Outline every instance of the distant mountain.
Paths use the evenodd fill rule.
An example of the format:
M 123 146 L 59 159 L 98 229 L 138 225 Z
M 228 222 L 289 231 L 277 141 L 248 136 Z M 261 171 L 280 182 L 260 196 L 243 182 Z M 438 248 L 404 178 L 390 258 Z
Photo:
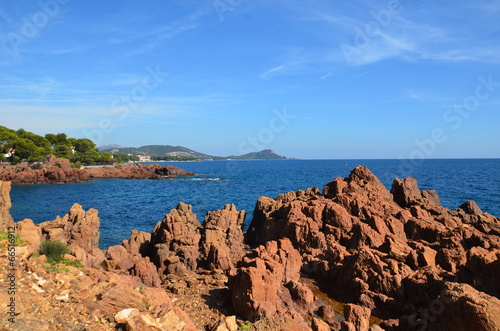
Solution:
M 132 147 L 114 148 L 106 150 L 114 154 L 118 153 L 123 154 L 131 154 L 141 156 L 164 156 L 173 158 L 177 157 L 181 157 L 198 160 L 208 160 L 221 159 L 221 158 L 201 153 L 195 151 L 182 146 L 160 145 L 147 145 L 136 148 Z
M 239 156 L 231 156 L 227 157 L 227 159 L 248 160 L 287 160 L 288 158 L 281 156 L 277 154 L 272 150 L 271 149 L 268 149 L 257 152 L 254 152 L 246 154 Z
M 114 145 L 109 148 L 100 150 L 104 152 L 110 152 L 113 154 L 129 154 L 141 156 L 165 156 L 165 159 L 204 160 L 284 160 L 288 158 L 279 155 L 270 150 L 262 150 L 264 151 L 250 153 L 239 156 L 230 156 L 226 157 L 214 156 L 198 152 L 182 146 L 160 145 L 149 145 L 136 148 L 134 147 L 123 147 Z

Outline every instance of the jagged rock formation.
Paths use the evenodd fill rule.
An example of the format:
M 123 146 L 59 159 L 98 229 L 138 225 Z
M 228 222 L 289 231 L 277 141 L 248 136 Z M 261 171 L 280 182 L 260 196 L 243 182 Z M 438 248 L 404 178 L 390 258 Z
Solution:
M 164 220 L 156 225 L 152 232 L 149 255 L 152 256 L 153 261 L 156 265 L 161 276 L 164 277 L 168 274 L 186 275 L 196 270 L 199 258 L 199 243 L 201 236 L 200 231 L 201 225 L 192 211 L 192 206 L 183 203 L 179 203 L 176 209 L 171 210 L 170 213 L 165 216 Z
M 437 194 L 433 191 L 420 191 L 416 182 L 413 178 L 396 179 L 390 192 L 366 167 L 356 167 L 347 178 L 338 178 L 325 186 L 322 195 L 317 188 L 278 195 L 276 200 L 264 197 L 259 198 L 247 236 L 250 245 L 262 245 L 269 241 L 289 238 L 295 248 L 304 256 L 302 271 L 317 279 L 332 296 L 340 301 L 353 303 L 372 309 L 374 314 L 383 318 L 419 321 L 426 318 L 419 313 L 428 309 L 434 300 L 439 300 L 442 290 L 453 291 L 454 286 L 447 288 L 444 283 L 458 281 L 467 283 L 488 295 L 499 297 L 500 271 L 500 238 L 498 234 L 499 219 L 481 211 L 474 202 L 468 202 L 454 211 L 441 206 Z M 479 315 L 470 316 L 472 325 L 483 318 Z M 417 323 L 406 325 L 406 330 L 417 329 Z M 494 325 L 496 321 L 490 321 L 484 325 Z M 460 304 L 458 300 L 449 305 Z M 489 314 L 492 319 L 499 319 Z
M 207 213 L 204 220 L 200 245 L 200 251 L 205 260 L 206 267 L 212 270 L 216 269 L 220 269 L 225 271 L 233 269 L 235 264 L 244 256 L 246 252 L 243 242 L 244 240 L 243 229 L 245 217 L 245 211 L 237 211 L 235 205 L 224 205 L 224 209 Z
M 97 249 L 99 244 L 99 231 L 100 223 L 97 210 L 93 209 L 88 210 L 87 212 L 83 210 L 82 206 L 78 204 L 74 204 L 71 208 L 69 213 L 62 218 L 58 216 L 55 220 L 41 223 L 39 224 L 42 234 L 42 239 L 47 240 L 57 240 L 66 242 L 70 245 L 80 246 L 85 252 L 90 253 L 93 249 Z
M 500 326 L 500 219 L 481 211 L 474 201 L 467 201 L 455 210 L 443 208 L 435 191 L 421 191 L 413 178 L 395 179 L 390 192 L 366 167 L 356 167 L 347 178 L 337 178 L 325 186 L 322 193 L 318 188 L 281 194 L 275 199 L 261 197 L 257 202 L 253 218 L 244 239 L 251 250 L 247 252 L 242 231 L 245 212 L 236 210 L 235 205 L 226 205 L 224 209 L 207 213 L 202 225 L 188 204 L 180 203 L 149 233 L 133 230 L 128 240 L 104 250 L 98 249 L 99 219 L 96 210 L 85 211 L 76 203 L 66 216 L 35 226 L 31 220 L 18 222 L 17 232 L 29 242 L 21 248 L 33 251 L 42 239 L 61 240 L 69 243 L 73 254 L 87 266 L 88 275 L 79 275 L 78 281 L 64 280 L 76 287 L 70 297 L 82 305 L 84 314 L 111 319 L 131 330 L 152 329 L 194 330 L 194 326 L 188 315 L 174 306 L 171 299 L 162 288 L 167 287 L 173 294 L 182 292 L 181 283 L 186 287 L 195 287 L 201 282 L 222 284 L 229 277 L 226 292 L 227 305 L 217 306 L 254 323 L 255 329 L 278 330 L 421 330 L 469 329 L 497 330 Z M 343 321 L 336 320 L 334 310 L 326 304 L 316 304 L 314 295 L 301 277 L 314 278 L 321 289 L 337 300 L 345 303 Z M 227 315 L 215 320 L 212 329 L 221 330 L 233 328 L 235 324 Z M 0 216 L 5 217 L 9 205 L 6 185 L 1 187 Z M 29 258 L 36 273 L 44 273 L 36 264 L 44 257 L 34 258 L 24 252 L 19 259 Z M 385 319 L 379 326 L 370 325 L 370 314 Z

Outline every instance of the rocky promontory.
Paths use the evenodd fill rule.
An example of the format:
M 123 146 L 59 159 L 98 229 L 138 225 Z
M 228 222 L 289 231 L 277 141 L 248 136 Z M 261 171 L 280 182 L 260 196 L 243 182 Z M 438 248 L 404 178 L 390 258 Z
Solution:
M 72 168 L 68 159 L 56 159 L 53 155 L 49 155 L 43 163 L 37 163 L 31 164 L 23 163 L 16 165 L 6 165 L 0 168 L 0 180 L 7 181 L 17 184 L 59 183 L 71 183 L 89 181 L 95 178 L 113 178 L 136 179 L 161 179 L 170 178 L 178 176 L 191 176 L 196 174 L 184 170 L 175 166 L 163 166 L 156 164 L 142 165 L 144 164 L 136 164 L 90 167 L 82 169 Z
M 56 328 L 98 330 L 267 330 L 343 330 L 499 330 L 500 324 L 500 219 L 482 211 L 474 201 L 467 201 L 455 210 L 442 207 L 436 191 L 421 191 L 413 178 L 395 179 L 390 191 L 366 167 L 356 167 L 347 178 L 337 178 L 320 190 L 316 188 L 282 194 L 275 198 L 262 197 L 258 200 L 247 233 L 242 233 L 246 213 L 229 204 L 221 210 L 208 212 L 202 222 L 187 204 L 181 203 L 167 214 L 150 233 L 133 230 L 128 240 L 104 250 L 98 249 L 99 219 L 97 210 L 85 211 L 76 203 L 66 216 L 36 225 L 30 220 L 18 221 L 16 231 L 25 242 L 17 246 L 18 313 L 19 330 Z M 49 271 L 44 255 L 38 256 L 38 245 L 43 240 L 65 241 L 72 251 L 67 259 L 78 259 L 85 267 L 66 267 L 67 271 Z M 1 216 L 5 218 L 8 185 L 2 184 Z M 2 249 L 1 263 L 7 265 L 6 250 Z

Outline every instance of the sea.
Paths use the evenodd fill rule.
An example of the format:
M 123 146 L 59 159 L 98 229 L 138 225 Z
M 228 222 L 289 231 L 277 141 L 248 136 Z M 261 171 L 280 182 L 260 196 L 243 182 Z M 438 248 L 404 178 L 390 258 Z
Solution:
M 278 194 L 313 187 L 322 187 L 337 177 L 346 177 L 358 165 L 367 166 L 389 190 L 395 177 L 403 178 L 409 176 L 416 178 L 421 190 L 431 189 L 436 190 L 440 197 L 442 205 L 453 210 L 468 200 L 475 200 L 484 211 L 500 217 L 500 159 L 432 159 L 415 161 L 401 160 L 267 160 L 233 161 L 171 162 L 160 163 L 166 165 L 175 165 L 198 175 L 165 180 L 100 179 L 82 183 L 64 184 L 13 185 L 11 192 L 12 207 L 11 214 L 16 222 L 30 217 L 36 224 L 67 214 L 74 203 L 80 203 L 86 210 L 93 208 L 98 210 L 101 223 L 100 234 L 100 248 L 104 249 L 128 239 L 133 229 L 149 232 L 180 202 L 191 204 L 201 223 L 207 212 L 222 209 L 225 204 L 234 204 L 238 210 L 245 210 L 247 214 L 245 222 L 246 226 L 250 223 L 255 205 L 260 196 L 275 198 Z

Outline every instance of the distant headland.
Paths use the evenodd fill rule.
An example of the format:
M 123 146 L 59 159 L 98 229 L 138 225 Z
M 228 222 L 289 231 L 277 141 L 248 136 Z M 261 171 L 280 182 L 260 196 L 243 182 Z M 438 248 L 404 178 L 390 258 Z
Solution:
M 14 165 L 23 162 L 43 162 L 49 155 L 53 155 L 57 158 L 67 159 L 73 168 L 79 168 L 83 165 L 110 165 L 118 163 L 135 162 L 170 161 L 197 161 L 220 160 L 287 160 L 288 158 L 277 154 L 269 149 L 247 153 L 239 156 L 232 155 L 227 157 L 210 155 L 198 152 L 182 146 L 160 145 L 150 145 L 139 147 L 125 147 L 115 144 L 98 147 L 92 140 L 85 138 L 73 138 L 64 133 L 53 134 L 48 132 L 44 137 L 22 129 L 14 130 L 0 125 L 0 162 L 8 162 Z

